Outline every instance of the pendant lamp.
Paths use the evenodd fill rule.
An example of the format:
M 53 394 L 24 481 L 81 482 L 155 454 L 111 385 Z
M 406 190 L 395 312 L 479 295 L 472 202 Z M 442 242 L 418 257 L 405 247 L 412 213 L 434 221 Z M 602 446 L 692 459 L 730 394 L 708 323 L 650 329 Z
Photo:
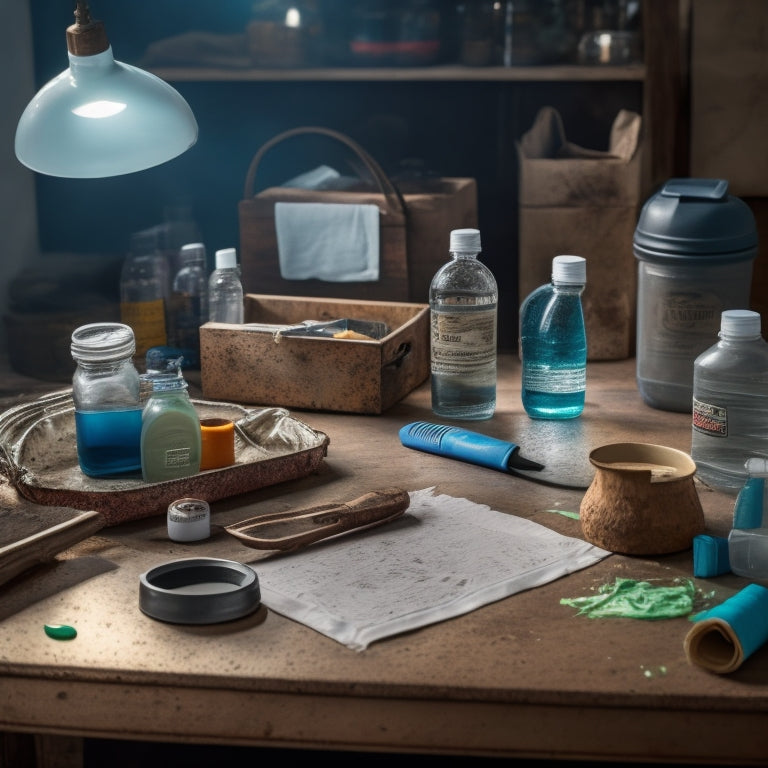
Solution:
M 69 68 L 47 83 L 34 97 L 23 112 L 18 124 L 15 139 L 15 151 L 20 162 L 35 171 L 52 176 L 74 178 L 99 178 L 127 174 L 156 166 L 176 157 L 191 147 L 197 141 L 198 129 L 192 109 L 177 91 L 161 79 L 140 69 L 115 60 L 103 23 L 92 20 L 87 2 L 78 0 L 74 14 L 76 22 L 66 31 Z

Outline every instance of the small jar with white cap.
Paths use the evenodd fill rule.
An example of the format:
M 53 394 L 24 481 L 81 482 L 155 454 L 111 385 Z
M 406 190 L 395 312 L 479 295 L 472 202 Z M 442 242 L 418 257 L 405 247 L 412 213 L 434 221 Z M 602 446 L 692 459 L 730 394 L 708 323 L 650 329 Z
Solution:
M 167 521 L 169 539 L 179 542 L 189 542 L 202 540 L 210 537 L 210 508 L 208 503 L 204 500 L 189 498 L 184 498 L 173 502 L 168 506 Z

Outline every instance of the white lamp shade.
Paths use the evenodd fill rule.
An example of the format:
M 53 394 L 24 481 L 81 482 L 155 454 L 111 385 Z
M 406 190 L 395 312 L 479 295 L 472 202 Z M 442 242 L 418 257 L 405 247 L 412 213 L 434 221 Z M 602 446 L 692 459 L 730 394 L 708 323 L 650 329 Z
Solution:
M 78 56 L 69 53 L 70 67 L 44 86 L 26 107 L 18 123 L 15 139 L 15 154 L 24 165 L 42 174 L 72 178 L 98 178 L 127 174 L 159 165 L 183 153 L 197 141 L 198 129 L 194 115 L 188 104 L 176 90 L 159 78 L 138 68 L 116 61 L 110 48 L 94 55 Z

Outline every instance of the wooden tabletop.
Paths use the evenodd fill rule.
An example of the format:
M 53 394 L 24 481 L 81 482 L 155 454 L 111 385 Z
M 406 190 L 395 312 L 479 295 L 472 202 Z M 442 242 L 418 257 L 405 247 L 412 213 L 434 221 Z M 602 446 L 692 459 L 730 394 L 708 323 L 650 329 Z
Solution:
M 221 527 L 256 515 L 354 499 L 370 490 L 394 485 L 412 491 L 428 487 L 533 520 L 569 536 L 581 537 L 579 521 L 551 510 L 577 511 L 585 490 L 558 488 L 403 447 L 398 428 L 418 419 L 433 421 L 428 382 L 380 417 L 293 411 L 294 416 L 331 437 L 328 452 L 319 470 L 310 476 L 213 503 L 211 538 L 186 544 L 169 541 L 164 516 L 110 526 L 60 554 L 54 562 L 29 569 L 2 587 L 0 599 L 0 730 L 68 736 L 517 757 L 764 764 L 768 753 L 768 648 L 760 648 L 734 673 L 718 676 L 688 662 L 682 644 L 691 624 L 688 618 L 649 621 L 622 618 L 590 620 L 559 600 L 591 594 L 617 579 L 692 579 L 692 550 L 660 557 L 611 555 L 594 566 L 455 618 L 375 643 L 360 653 L 263 607 L 248 617 L 223 624 L 184 627 L 153 620 L 138 610 L 139 575 L 157 563 L 190 556 L 221 557 L 257 566 L 261 554 L 223 532 Z M 690 416 L 650 409 L 637 393 L 634 360 L 589 363 L 586 408 L 580 419 L 558 423 L 529 420 L 520 403 L 518 359 L 508 354 L 500 359 L 497 412 L 491 420 L 464 424 L 473 430 L 519 443 L 526 458 L 585 469 L 589 450 L 612 442 L 638 441 L 690 451 Z M 730 528 L 734 499 L 697 484 L 709 534 L 725 536 Z M 749 583 L 731 574 L 694 582 L 711 605 L 724 601 Z M 42 629 L 47 622 L 75 625 L 79 636 L 70 642 L 51 640 Z M 2 486 L 7 505 L 24 504 L 9 498 L 10 488 Z

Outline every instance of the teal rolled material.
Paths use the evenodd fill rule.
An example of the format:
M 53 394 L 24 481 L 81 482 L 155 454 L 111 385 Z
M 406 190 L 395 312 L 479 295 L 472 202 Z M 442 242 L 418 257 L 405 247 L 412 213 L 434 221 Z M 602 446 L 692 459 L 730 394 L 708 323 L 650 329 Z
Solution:
M 768 640 L 768 588 L 752 583 L 721 604 L 692 618 L 696 622 L 685 638 L 684 647 L 689 662 L 718 673 L 729 673 L 739 668 L 743 662 Z

